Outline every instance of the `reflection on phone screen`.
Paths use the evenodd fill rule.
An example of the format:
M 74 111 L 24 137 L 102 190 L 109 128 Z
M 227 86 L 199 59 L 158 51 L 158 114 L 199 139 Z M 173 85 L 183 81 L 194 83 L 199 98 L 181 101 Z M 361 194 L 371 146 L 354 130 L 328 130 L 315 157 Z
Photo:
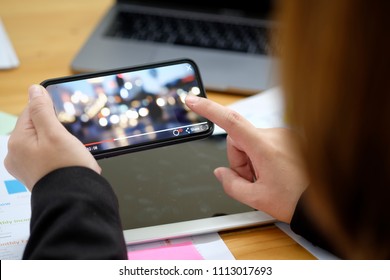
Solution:
M 204 91 L 193 66 L 189 63 L 181 63 L 128 72 L 118 73 L 51 84 L 46 87 L 52 98 L 57 115 L 62 124 L 74 135 L 93 153 L 105 150 L 167 139 L 186 137 L 190 135 L 204 132 L 210 130 L 210 124 L 207 120 L 191 111 L 184 103 L 185 97 L 189 94 L 205 96 Z

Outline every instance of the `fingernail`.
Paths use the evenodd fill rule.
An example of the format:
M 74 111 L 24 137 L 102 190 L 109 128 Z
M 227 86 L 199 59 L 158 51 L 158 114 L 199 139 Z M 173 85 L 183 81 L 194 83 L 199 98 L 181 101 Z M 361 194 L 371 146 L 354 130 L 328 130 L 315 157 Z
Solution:
M 37 85 L 32 85 L 29 89 L 29 101 L 30 101 L 34 98 L 39 97 L 43 95 L 43 92 L 41 86 Z
M 214 174 L 215 176 L 218 180 L 218 181 L 222 182 L 222 176 L 219 168 L 217 168 L 214 170 Z
M 193 104 L 200 100 L 200 97 L 197 96 L 192 94 L 190 94 L 186 96 L 185 102 L 188 103 Z

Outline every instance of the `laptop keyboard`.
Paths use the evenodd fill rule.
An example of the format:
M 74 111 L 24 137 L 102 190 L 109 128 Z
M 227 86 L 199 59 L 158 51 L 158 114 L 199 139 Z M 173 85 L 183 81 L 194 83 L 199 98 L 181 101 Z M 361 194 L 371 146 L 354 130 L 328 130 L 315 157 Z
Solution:
M 142 40 L 165 43 L 205 48 L 217 49 L 256 54 L 266 54 L 269 48 L 268 31 L 265 27 L 261 27 L 235 24 L 184 18 L 126 12 L 119 12 L 117 18 L 111 25 L 106 33 L 106 36 Z

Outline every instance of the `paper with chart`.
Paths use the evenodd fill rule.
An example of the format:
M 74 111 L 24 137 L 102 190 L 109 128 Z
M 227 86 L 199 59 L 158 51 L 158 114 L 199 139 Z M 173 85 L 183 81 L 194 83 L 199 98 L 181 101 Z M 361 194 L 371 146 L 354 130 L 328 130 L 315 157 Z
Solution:
M 0 217 L 0 260 L 13 259 L 11 260 L 21 259 L 29 234 L 29 225 L 31 212 L 30 205 L 30 197 L 31 195 L 27 188 L 18 181 L 7 172 L 3 164 L 7 149 L 8 136 L 0 136 Z

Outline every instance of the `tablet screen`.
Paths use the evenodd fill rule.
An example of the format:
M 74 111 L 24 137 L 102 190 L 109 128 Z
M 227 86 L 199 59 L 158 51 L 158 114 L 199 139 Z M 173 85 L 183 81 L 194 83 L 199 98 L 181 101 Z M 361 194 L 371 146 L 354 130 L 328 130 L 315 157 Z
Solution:
M 103 171 L 103 175 L 111 184 L 118 197 L 122 222 L 124 230 L 130 230 L 215 217 L 220 218 L 234 214 L 253 212 L 259 212 L 229 197 L 224 191 L 219 181 L 215 178 L 213 171 L 216 167 L 229 166 L 226 153 L 226 134 L 221 135 L 213 135 L 207 138 L 194 141 L 150 150 L 142 151 L 116 157 L 100 160 L 99 163 Z M 185 228 L 187 232 L 200 231 L 199 224 L 186 223 Z M 255 222 L 271 221 L 270 217 L 262 215 L 256 216 Z M 209 221 L 204 226 L 208 228 L 213 221 Z M 238 219 L 245 223 L 243 217 L 235 217 Z M 175 231 L 176 228 L 172 228 L 167 231 Z M 192 225 L 197 228 L 191 229 Z M 144 233 L 139 234 L 142 238 Z M 175 232 L 168 232 L 169 235 Z

